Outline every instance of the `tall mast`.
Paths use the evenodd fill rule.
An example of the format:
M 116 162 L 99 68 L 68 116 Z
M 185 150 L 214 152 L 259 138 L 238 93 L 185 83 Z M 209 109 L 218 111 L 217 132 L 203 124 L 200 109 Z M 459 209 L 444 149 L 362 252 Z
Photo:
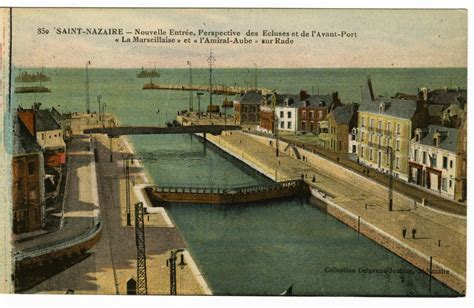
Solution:
M 191 61 L 187 61 L 187 63 L 189 67 L 189 93 L 190 91 L 189 98 L 189 110 L 192 111 L 193 111 L 193 91 L 192 86 L 193 88 L 192 73 L 192 66 Z
M 90 114 L 90 104 L 89 87 L 89 76 L 88 67 L 91 63 L 89 60 L 86 64 L 86 109 L 88 114 Z
M 255 70 L 255 75 L 254 77 L 255 81 L 255 89 L 257 92 L 257 66 L 255 62 L 254 64 Z
M 209 64 L 209 94 L 210 99 L 209 104 L 209 111 L 212 111 L 212 66 L 214 61 L 215 63 L 215 58 L 212 53 L 212 50 L 210 50 L 210 54 L 208 59 L 207 60 Z

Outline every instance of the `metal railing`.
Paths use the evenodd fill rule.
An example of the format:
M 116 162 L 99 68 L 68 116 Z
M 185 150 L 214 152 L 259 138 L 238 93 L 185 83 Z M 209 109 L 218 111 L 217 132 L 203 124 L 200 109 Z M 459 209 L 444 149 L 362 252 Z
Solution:
M 170 186 L 157 186 L 153 187 L 154 192 L 169 193 L 180 193 L 184 194 L 188 193 L 199 194 L 238 194 L 255 193 L 276 190 L 292 188 L 296 188 L 304 184 L 303 180 L 297 179 L 299 180 L 289 180 L 276 183 L 253 185 L 234 187 L 229 188 L 227 187 L 202 187 L 196 186 L 192 187 Z
M 68 248 L 87 241 L 91 239 L 97 235 L 101 231 L 102 227 L 102 222 L 99 218 L 93 228 L 92 228 L 80 235 L 72 238 L 59 240 L 47 243 L 24 249 L 25 250 L 17 251 L 14 255 L 15 261 L 20 261 L 27 258 L 37 257 L 43 255 L 50 253 Z

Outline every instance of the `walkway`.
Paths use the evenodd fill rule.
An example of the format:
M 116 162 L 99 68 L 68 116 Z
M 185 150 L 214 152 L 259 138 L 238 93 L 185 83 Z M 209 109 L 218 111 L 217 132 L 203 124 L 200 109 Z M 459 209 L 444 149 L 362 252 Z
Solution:
M 387 192 L 385 188 L 349 170 L 343 168 L 332 162 L 311 154 L 304 150 L 300 150 L 301 154 L 307 157 L 308 161 L 297 160 L 283 151 L 286 144 L 282 142 L 280 146 L 280 157 L 275 157 L 275 148 L 269 145 L 269 139 L 239 132 L 227 132 L 225 136 L 211 136 L 210 140 L 261 169 L 268 175 L 277 174 L 279 178 L 290 179 L 300 178 L 302 173 L 309 179 L 315 176 L 317 187 L 333 196 L 332 201 L 372 224 L 418 251 L 428 256 L 433 256 L 433 259 L 465 277 L 466 273 L 466 219 L 452 215 L 441 213 L 428 208 L 418 206 L 415 210 L 413 201 L 394 193 L 394 209 L 391 213 L 387 209 Z M 414 227 L 417 231 L 416 239 L 402 237 L 402 228 L 407 228 L 409 234 Z

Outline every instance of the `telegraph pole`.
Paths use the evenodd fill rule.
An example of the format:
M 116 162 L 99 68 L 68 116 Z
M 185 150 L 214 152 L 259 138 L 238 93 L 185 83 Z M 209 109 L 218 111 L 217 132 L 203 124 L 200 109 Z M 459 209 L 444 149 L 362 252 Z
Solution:
M 393 148 L 390 146 L 388 146 L 387 149 L 387 154 L 389 161 L 389 176 L 388 195 L 388 210 L 391 211 L 393 210 Z
M 255 85 L 255 91 L 257 91 L 257 66 L 255 62 L 254 64 L 255 72 L 253 73 L 255 73 L 254 78 L 255 80 L 254 79 Z
M 98 104 L 98 120 L 100 121 L 102 120 L 101 113 L 101 100 L 102 96 L 100 95 L 97 96 Z
M 215 61 L 215 58 L 212 53 L 212 50 L 210 50 L 210 54 L 207 60 L 209 64 L 209 117 L 211 120 L 212 110 L 212 90 L 213 92 L 212 83 L 212 66 Z
M 136 290 L 138 295 L 147 295 L 147 284 L 146 261 L 145 240 L 144 217 L 144 212 L 143 203 L 139 202 L 140 203 L 135 204 L 135 233 L 137 253 L 137 286 Z
M 126 208 L 127 222 L 127 226 L 131 226 L 131 209 L 130 186 L 130 165 L 129 163 L 131 158 L 133 161 L 133 155 L 129 154 L 130 155 L 125 156 L 125 172 L 126 192 Z
M 88 68 L 91 63 L 89 60 L 86 64 L 86 108 L 87 114 L 90 114 L 90 105 L 89 88 L 89 73 Z

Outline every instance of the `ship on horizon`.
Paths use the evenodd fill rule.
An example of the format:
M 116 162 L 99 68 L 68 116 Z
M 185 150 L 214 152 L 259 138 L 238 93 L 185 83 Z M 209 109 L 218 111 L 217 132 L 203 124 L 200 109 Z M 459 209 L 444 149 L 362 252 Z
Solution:
M 142 67 L 141 71 L 137 74 L 137 78 L 156 78 L 160 77 L 160 74 L 154 69 L 150 70 L 152 71 L 146 70 Z
M 43 73 L 45 72 L 36 72 L 35 74 L 31 74 L 27 72 L 21 72 L 16 76 L 15 81 L 16 82 L 42 82 L 51 81 L 51 78 L 48 76 Z

